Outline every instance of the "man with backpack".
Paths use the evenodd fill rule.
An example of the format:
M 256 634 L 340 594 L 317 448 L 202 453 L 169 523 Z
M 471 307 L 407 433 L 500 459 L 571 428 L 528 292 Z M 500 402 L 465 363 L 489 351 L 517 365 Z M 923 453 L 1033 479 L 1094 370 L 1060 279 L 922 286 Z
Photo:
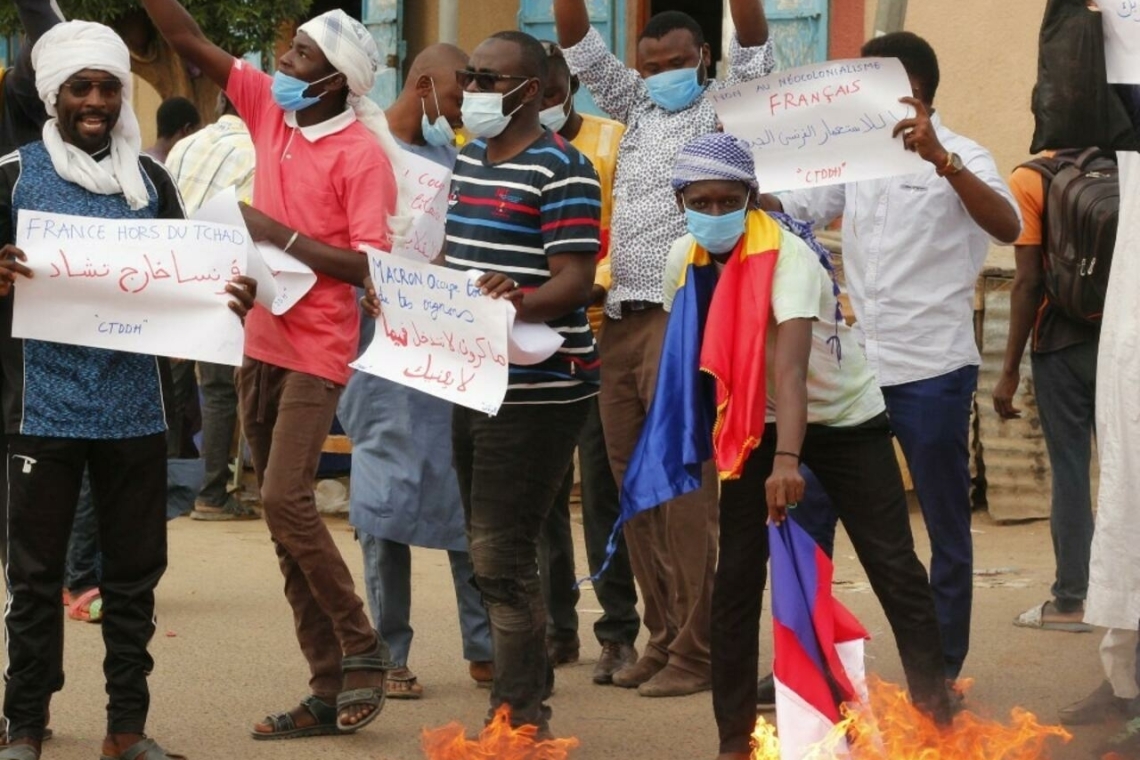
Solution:
M 1056 566 L 1052 598 L 1016 617 L 1014 625 L 1052 631 L 1087 632 L 1093 629 L 1083 621 L 1093 529 L 1090 474 L 1091 441 L 1095 425 L 1096 372 L 1100 323 L 1116 231 L 1120 195 L 1114 154 L 1094 149 L 1052 152 L 1020 166 L 1011 175 L 1010 187 L 1022 210 L 1023 230 L 1015 245 L 1016 271 L 1011 294 L 1010 328 L 1001 377 L 993 390 L 993 407 L 1004 420 L 1018 418 L 1022 412 L 1012 403 L 1020 381 L 1019 369 L 1028 339 L 1037 405 L 1052 471 L 1051 529 Z

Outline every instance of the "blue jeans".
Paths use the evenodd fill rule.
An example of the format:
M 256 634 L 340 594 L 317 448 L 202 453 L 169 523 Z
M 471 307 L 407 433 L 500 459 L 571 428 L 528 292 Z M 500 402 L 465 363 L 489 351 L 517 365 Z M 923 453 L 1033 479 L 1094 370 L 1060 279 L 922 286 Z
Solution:
M 1041 424 L 1052 471 L 1052 499 L 1050 524 L 1057 572 L 1052 592 L 1058 611 L 1077 611 L 1083 606 L 1088 586 L 1090 553 L 1094 527 L 1090 477 L 1091 441 L 1095 431 L 1095 404 L 1098 343 L 1086 342 L 1048 353 L 1032 354 L 1032 371 Z
M 410 623 L 411 605 L 411 553 L 408 545 L 357 532 L 363 553 L 366 593 L 375 627 L 390 648 L 390 659 L 395 667 L 406 667 L 414 632 Z M 468 552 L 448 551 L 458 609 L 464 659 L 471 662 L 492 661 L 492 651 L 489 622 L 474 581 L 474 572 Z
M 64 582 L 64 588 L 75 593 L 98 587 L 101 575 L 101 556 L 97 543 L 98 524 L 91 493 L 91 489 L 88 472 L 84 469 L 79 496 L 67 549 Z
M 969 427 L 973 398 L 977 386 L 978 366 L 966 366 L 941 376 L 882 388 L 892 429 L 901 446 L 912 476 L 932 548 L 930 575 L 946 661 L 947 678 L 958 678 L 969 648 L 973 579 L 969 461 Z

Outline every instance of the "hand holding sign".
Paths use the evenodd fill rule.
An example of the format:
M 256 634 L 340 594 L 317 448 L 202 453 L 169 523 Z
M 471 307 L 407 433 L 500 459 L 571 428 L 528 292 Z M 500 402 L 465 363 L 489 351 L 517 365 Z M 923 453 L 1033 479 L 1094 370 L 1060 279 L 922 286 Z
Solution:
M 252 304 L 255 281 L 244 275 L 248 237 L 244 228 L 183 220 L 101 219 L 19 210 L 16 234 L 19 249 L 9 246 L 3 250 L 7 287 L 16 276 L 23 275 L 14 294 L 12 337 L 234 365 L 241 365 L 245 334 L 240 319 Z
M 33 276 L 32 270 L 22 263 L 28 259 L 23 251 L 11 244 L 7 244 L 0 251 L 0 297 L 6 297 L 10 292 L 18 276 L 29 278 Z

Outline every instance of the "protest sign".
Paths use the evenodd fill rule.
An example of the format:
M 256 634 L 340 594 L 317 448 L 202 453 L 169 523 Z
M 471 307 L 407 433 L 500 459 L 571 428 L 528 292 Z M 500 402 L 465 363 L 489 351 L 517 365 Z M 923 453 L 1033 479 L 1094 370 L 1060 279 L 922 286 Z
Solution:
M 877 58 L 830 62 L 781 71 L 709 94 L 725 131 L 749 143 L 755 156 L 757 176 L 764 192 L 782 191 L 922 172 L 929 164 L 903 147 L 902 137 L 892 138 L 892 130 L 899 120 L 913 116 L 913 109 L 898 100 L 911 94 L 911 87 L 903 65 L 896 59 Z
M 258 281 L 257 302 L 277 316 L 285 313 L 303 297 L 316 283 L 316 275 L 311 268 L 275 246 L 267 243 L 255 243 L 250 239 L 248 245 L 248 274 Z M 198 221 L 232 225 L 247 230 L 237 200 L 235 188 L 229 187 L 219 192 L 201 206 L 192 218 Z
M 1140 84 L 1140 0 L 1097 0 L 1097 4 L 1101 11 L 1105 35 L 1105 53 L 1108 82 L 1113 83 Z
M 246 270 L 248 234 L 244 228 L 186 220 L 102 219 L 19 210 L 15 244 L 25 252 L 33 277 L 19 280 L 14 288 L 13 337 L 240 366 L 244 343 L 244 325 L 226 304 L 234 298 L 224 290 L 228 281 Z
M 409 233 L 402 239 L 394 241 L 391 254 L 420 261 L 431 261 L 441 252 L 445 238 L 444 230 L 451 177 L 451 171 L 436 163 L 405 150 L 400 160 L 404 177 L 400 184 L 401 190 L 411 196 L 410 210 L 415 216 Z
M 482 296 L 472 274 L 370 250 L 369 255 L 371 275 L 382 305 L 373 340 L 351 367 L 488 414 L 496 414 L 506 393 L 508 378 L 508 301 Z

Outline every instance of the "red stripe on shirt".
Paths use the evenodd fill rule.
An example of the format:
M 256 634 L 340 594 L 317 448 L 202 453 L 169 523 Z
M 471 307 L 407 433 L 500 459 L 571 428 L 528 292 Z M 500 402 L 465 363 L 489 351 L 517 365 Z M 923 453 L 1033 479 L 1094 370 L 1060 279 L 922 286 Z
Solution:
M 544 223 L 541 228 L 543 232 L 563 227 L 574 226 L 580 226 L 596 228 L 600 228 L 600 221 L 595 218 L 584 217 L 580 218 L 573 218 L 561 220 L 554 222 Z
M 463 203 L 479 206 L 492 206 L 536 216 L 540 215 L 540 210 L 534 206 L 524 205 L 498 199 L 488 198 L 480 198 L 464 195 L 460 195 L 459 200 Z

